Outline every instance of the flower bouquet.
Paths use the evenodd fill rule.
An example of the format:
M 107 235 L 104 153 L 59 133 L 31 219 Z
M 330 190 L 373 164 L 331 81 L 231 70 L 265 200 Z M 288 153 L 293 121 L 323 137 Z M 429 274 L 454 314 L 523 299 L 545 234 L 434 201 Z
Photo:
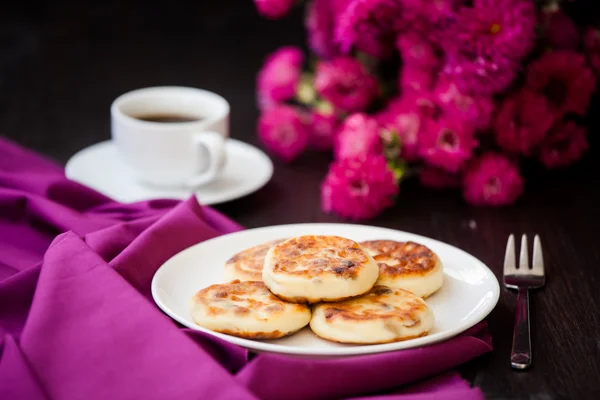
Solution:
M 579 29 L 566 11 L 571 2 L 519 0 L 313 0 L 306 2 L 305 24 L 311 56 L 307 57 L 300 48 L 289 46 L 278 49 L 267 57 L 257 77 L 257 99 L 261 114 L 258 123 L 258 135 L 268 151 L 290 162 L 308 148 L 333 152 L 334 159 L 321 185 L 322 210 L 355 220 L 372 218 L 394 203 L 401 181 L 410 176 L 417 176 L 422 185 L 434 188 L 460 188 L 466 201 L 475 205 L 501 206 L 516 202 L 525 187 L 519 164 L 529 158 L 549 169 L 566 167 L 579 160 L 587 148 L 586 129 L 582 122 L 596 86 L 595 72 L 600 71 L 600 33 L 593 28 Z M 293 0 L 255 0 L 258 11 L 267 18 L 281 18 L 298 2 Z

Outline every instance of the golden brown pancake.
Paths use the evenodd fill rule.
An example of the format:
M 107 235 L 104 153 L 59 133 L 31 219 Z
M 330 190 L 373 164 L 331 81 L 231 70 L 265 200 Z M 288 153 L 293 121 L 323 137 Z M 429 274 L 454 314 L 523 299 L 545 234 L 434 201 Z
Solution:
M 262 271 L 265 257 L 269 249 L 275 245 L 284 241 L 284 239 L 280 239 L 267 242 L 247 249 L 236 254 L 225 263 L 224 276 L 226 282 L 237 279 L 241 281 L 262 281 Z
M 308 235 L 289 239 L 271 248 L 266 256 L 263 272 L 263 280 L 269 289 L 277 296 L 288 301 L 314 303 L 322 301 L 336 301 L 360 295 L 370 290 L 377 279 L 378 273 L 378 268 L 372 257 L 366 252 L 355 241 L 337 236 L 328 236 Z
M 249 339 L 276 339 L 298 331 L 308 324 L 312 313 L 307 305 L 287 303 L 272 294 L 262 282 L 250 281 L 241 282 L 236 280 L 229 283 L 212 285 L 197 292 L 191 300 L 190 308 L 193 320 L 200 326 L 218 332 Z
M 379 267 L 379 277 L 376 284 L 410 291 L 422 297 L 427 297 L 439 289 L 443 282 L 443 266 L 438 256 L 426 246 L 413 242 L 400 242 L 389 240 L 373 240 L 361 242 L 361 246 L 372 255 Z
M 371 344 L 395 342 L 425 336 L 432 329 L 434 321 L 434 314 L 423 299 L 408 291 L 377 285 L 368 293 L 358 298 L 336 303 L 322 303 L 314 307 L 310 326 L 314 333 L 327 340 L 343 343 L 362 344 Z

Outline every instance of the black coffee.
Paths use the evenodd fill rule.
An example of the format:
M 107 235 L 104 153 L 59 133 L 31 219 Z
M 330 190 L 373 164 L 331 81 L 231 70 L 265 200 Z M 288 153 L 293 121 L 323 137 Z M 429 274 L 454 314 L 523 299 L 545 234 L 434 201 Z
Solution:
M 167 123 L 177 123 L 192 122 L 201 120 L 202 118 L 195 117 L 191 116 L 174 114 L 150 114 L 148 115 L 134 116 L 134 118 L 144 121 L 152 122 Z

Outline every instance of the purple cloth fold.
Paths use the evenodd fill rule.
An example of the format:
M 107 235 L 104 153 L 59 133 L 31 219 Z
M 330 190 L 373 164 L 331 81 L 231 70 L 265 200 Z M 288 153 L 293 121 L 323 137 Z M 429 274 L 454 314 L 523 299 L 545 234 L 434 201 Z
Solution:
M 271 354 L 251 355 L 244 349 L 198 331 L 182 328 L 160 311 L 151 300 L 150 282 L 155 271 L 168 258 L 190 245 L 243 228 L 209 207 L 200 206 L 193 197 L 185 201 L 157 200 L 128 204 L 120 204 L 86 187 L 66 179 L 60 165 L 0 138 L 0 399 L 143 399 L 186 398 L 215 399 L 297 399 L 364 398 L 417 400 L 441 398 L 468 400 L 483 398 L 482 394 L 449 369 L 491 350 L 491 340 L 483 323 L 456 338 L 423 348 L 365 356 L 315 360 Z

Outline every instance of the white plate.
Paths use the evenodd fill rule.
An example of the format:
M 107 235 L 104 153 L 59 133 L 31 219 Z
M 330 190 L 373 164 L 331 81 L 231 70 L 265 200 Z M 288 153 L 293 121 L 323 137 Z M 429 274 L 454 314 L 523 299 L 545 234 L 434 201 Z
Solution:
M 124 163 L 112 141 L 105 141 L 86 148 L 74 155 L 67 163 L 65 169 L 66 176 L 71 179 L 94 189 L 122 203 L 127 203 L 146 200 L 167 198 L 185 200 L 193 194 L 192 190 L 163 188 L 147 186 L 135 180 L 128 166 Z M 257 148 L 246 143 L 233 139 L 229 139 L 226 144 L 227 162 L 221 175 L 218 179 L 199 188 L 195 194 L 200 204 L 209 205 L 218 204 L 245 196 L 261 188 L 271 179 L 273 172 L 273 164 L 267 155 Z
M 321 356 L 337 356 L 376 353 L 422 346 L 449 338 L 462 332 L 484 319 L 497 304 L 499 296 L 499 283 L 490 269 L 474 257 L 459 249 L 436 240 L 400 231 L 376 227 L 346 224 L 295 224 L 251 229 L 222 236 L 197 244 L 177 254 L 160 267 L 153 278 L 151 289 L 154 300 L 165 313 L 187 327 L 209 333 L 230 342 L 255 351 Z M 357 241 L 380 239 L 388 239 L 402 241 L 410 240 L 426 245 L 438 254 L 444 265 L 445 280 L 442 288 L 426 300 L 435 313 L 435 326 L 428 336 L 394 343 L 373 345 L 343 345 L 320 339 L 307 327 L 294 335 L 281 339 L 265 341 L 249 340 L 215 332 L 196 325 L 191 318 L 187 304 L 195 292 L 209 285 L 222 282 L 223 264 L 237 252 L 269 240 L 304 234 L 340 235 Z

